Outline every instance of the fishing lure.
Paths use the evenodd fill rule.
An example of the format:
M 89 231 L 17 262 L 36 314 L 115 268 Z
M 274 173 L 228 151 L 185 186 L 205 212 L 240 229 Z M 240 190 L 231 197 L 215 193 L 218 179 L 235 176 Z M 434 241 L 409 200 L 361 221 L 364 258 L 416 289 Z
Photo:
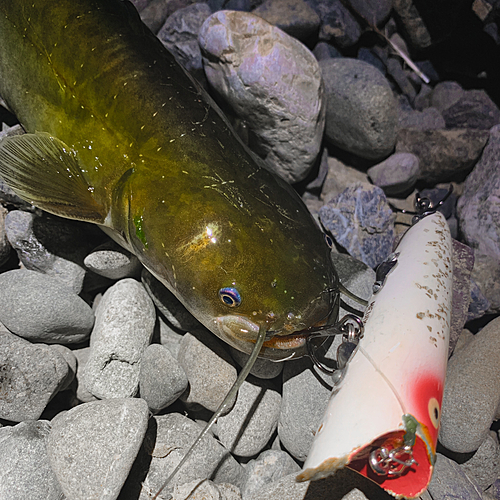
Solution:
M 348 362 L 344 358 L 329 404 L 298 480 L 303 481 L 323 478 L 346 466 L 360 472 L 397 498 L 413 498 L 419 496 L 426 488 L 431 478 L 434 465 L 448 352 L 452 291 L 451 235 L 446 220 L 439 212 L 426 205 L 416 218 L 416 222 L 403 237 L 396 250 L 379 268 L 371 299 L 361 322 L 353 323 L 345 342 Z

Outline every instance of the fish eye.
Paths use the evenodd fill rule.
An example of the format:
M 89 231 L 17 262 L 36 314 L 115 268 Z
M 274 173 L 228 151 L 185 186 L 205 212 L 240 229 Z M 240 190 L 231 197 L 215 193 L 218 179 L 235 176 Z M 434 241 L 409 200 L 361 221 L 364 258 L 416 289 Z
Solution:
M 241 297 L 236 288 L 229 287 L 219 289 L 219 296 L 222 302 L 226 305 L 230 307 L 238 307 L 241 303 Z
M 429 400 L 428 407 L 428 411 L 430 419 L 433 425 L 436 429 L 439 427 L 440 415 L 440 411 L 439 404 L 436 398 L 432 398 Z
M 327 244 L 330 249 L 332 249 L 334 245 L 333 240 L 328 234 L 324 233 L 324 237 Z

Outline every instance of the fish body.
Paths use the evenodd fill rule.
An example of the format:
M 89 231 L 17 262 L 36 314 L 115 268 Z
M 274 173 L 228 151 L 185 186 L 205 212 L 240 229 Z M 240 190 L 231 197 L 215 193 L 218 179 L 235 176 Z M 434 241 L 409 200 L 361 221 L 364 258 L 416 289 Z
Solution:
M 352 468 L 376 482 L 383 488 L 397 498 L 413 498 L 419 496 L 426 488 L 431 478 L 434 465 L 448 353 L 452 290 L 451 236 L 446 219 L 439 212 L 425 217 L 408 230 L 391 259 L 392 264 L 374 292 L 364 316 L 364 333 L 354 354 L 348 364 L 343 378 L 335 389 L 300 476 L 299 480 L 320 479 L 345 466 Z M 404 467 L 390 456 L 405 463 Z
M 143 264 L 210 330 L 240 350 L 250 352 L 260 325 L 265 325 L 268 335 L 261 356 L 280 359 L 305 351 L 301 330 L 336 319 L 338 312 L 338 279 L 323 235 L 293 188 L 271 172 L 244 146 L 214 102 L 183 69 L 142 22 L 130 2 L 117 0 L 0 0 L 0 94 L 28 133 L 5 141 L 0 146 L 0 175 L 28 202 L 57 215 L 97 223 L 117 241 L 137 255 Z

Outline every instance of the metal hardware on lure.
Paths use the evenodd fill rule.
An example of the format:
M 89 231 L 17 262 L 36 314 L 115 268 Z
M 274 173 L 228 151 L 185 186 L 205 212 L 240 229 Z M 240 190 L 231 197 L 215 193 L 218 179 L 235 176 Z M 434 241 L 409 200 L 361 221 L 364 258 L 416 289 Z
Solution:
M 386 447 L 382 447 L 370 452 L 369 463 L 373 471 L 377 474 L 381 476 L 387 475 L 392 476 L 401 475 L 405 470 L 413 465 L 418 465 L 413 456 L 413 448 L 410 446 L 404 446 L 396 448 L 390 449 Z
M 376 272 L 376 279 L 373 285 L 373 294 L 375 294 L 382 288 L 389 273 L 397 264 L 397 260 L 399 256 L 399 252 L 395 252 L 390 254 L 388 258 L 377 267 Z

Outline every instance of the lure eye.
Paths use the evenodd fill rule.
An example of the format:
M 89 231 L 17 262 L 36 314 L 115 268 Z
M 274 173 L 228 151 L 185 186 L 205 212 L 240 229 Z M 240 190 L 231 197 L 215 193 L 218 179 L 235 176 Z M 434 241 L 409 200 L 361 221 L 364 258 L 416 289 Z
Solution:
M 437 429 L 439 425 L 440 417 L 440 411 L 439 404 L 436 398 L 432 398 L 429 400 L 428 407 L 428 411 L 430 419 L 434 427 Z
M 239 293 L 235 288 L 227 287 L 228 288 L 223 288 L 219 290 L 219 296 L 222 302 L 226 305 L 230 307 L 238 307 L 241 303 L 241 297 Z
M 325 232 L 324 237 L 326 242 L 329 248 L 332 249 L 334 245 L 333 239 L 327 234 Z

